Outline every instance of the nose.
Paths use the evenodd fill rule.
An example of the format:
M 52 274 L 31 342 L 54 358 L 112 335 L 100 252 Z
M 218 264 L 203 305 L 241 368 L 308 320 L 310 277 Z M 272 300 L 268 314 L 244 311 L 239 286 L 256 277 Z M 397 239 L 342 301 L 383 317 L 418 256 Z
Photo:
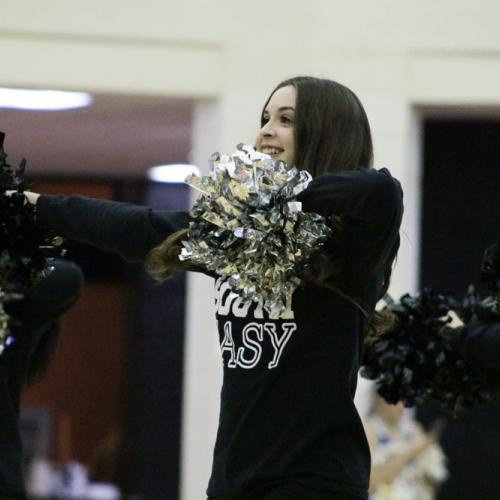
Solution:
M 262 126 L 260 130 L 260 135 L 263 137 L 269 137 L 274 135 L 275 133 L 274 128 L 272 125 L 270 120 Z

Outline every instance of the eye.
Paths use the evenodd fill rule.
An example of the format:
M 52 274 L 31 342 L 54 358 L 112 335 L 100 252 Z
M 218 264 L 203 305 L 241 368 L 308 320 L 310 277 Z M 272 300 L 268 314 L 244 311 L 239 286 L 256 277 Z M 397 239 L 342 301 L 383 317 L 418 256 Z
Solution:
M 281 123 L 285 124 L 286 125 L 293 125 L 294 123 L 294 119 L 291 117 L 287 115 L 282 115 L 280 118 Z
M 269 116 L 267 115 L 262 115 L 261 118 L 261 127 L 265 125 L 269 120 Z

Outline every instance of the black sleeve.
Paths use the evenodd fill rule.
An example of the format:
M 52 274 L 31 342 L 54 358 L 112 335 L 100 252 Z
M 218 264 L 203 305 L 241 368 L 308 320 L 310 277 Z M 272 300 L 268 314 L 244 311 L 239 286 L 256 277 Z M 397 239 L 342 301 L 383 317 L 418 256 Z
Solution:
M 10 326 L 15 341 L 12 348 L 12 356 L 10 360 L 9 376 L 14 389 L 17 380 L 16 399 L 19 394 L 21 381 L 33 382 L 41 376 L 47 367 L 52 357 L 57 340 L 61 317 L 74 305 L 81 295 L 83 284 L 83 274 L 79 267 L 72 262 L 59 260 L 55 262 L 54 270 L 46 277 L 35 283 L 32 287 L 25 291 L 22 299 L 10 302 L 5 305 L 6 311 L 12 319 Z
M 69 261 L 57 260 L 54 265 L 53 269 L 48 276 L 35 283 L 31 289 L 26 292 L 24 300 L 28 305 L 31 315 L 38 318 L 42 317 L 51 318 L 55 318 L 60 316 L 74 305 L 80 297 L 82 293 L 84 280 L 82 270 L 74 263 Z
M 188 227 L 188 214 L 184 212 L 178 212 L 156 211 L 150 208 L 126 203 L 101 200 L 79 196 L 51 195 L 41 195 L 37 202 L 37 220 L 39 224 L 46 226 L 66 238 L 94 246 L 102 250 L 119 254 L 128 261 L 142 261 L 148 252 L 175 231 Z
M 46 321 L 51 321 L 57 319 L 65 312 L 72 307 L 81 295 L 83 287 L 83 273 L 77 265 L 69 261 L 57 260 L 52 271 L 45 278 L 41 279 L 25 292 L 22 300 L 9 302 L 5 308 L 11 316 L 25 325 L 37 325 Z
M 298 200 L 302 201 L 304 210 L 316 212 L 324 216 L 336 215 L 341 216 L 348 216 L 358 220 L 374 223 L 383 223 L 388 218 L 402 213 L 402 191 L 399 182 L 390 175 L 389 171 L 384 168 L 379 170 L 363 169 L 324 174 L 314 179 L 305 190 L 298 195 Z
M 390 258 L 399 239 L 399 232 L 403 211 L 403 196 L 400 183 L 392 177 L 387 169 L 376 170 L 372 169 L 360 169 L 356 170 L 325 174 L 314 179 L 304 191 L 297 196 L 302 203 L 304 211 L 315 212 L 327 217 L 332 215 L 341 217 L 345 225 L 344 252 L 352 263 L 356 263 L 358 274 L 369 273 L 376 270 Z
M 499 323 L 481 324 L 483 323 L 468 324 L 449 332 L 450 344 L 453 350 L 460 354 L 466 361 L 472 364 L 477 365 L 483 368 L 500 370 L 500 321 Z

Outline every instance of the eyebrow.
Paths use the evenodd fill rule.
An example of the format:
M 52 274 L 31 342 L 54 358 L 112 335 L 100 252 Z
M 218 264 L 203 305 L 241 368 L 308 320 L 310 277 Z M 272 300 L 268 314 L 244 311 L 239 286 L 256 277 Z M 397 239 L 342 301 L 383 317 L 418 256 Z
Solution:
M 290 110 L 295 111 L 295 108 L 291 106 L 285 106 L 278 108 L 279 113 L 280 112 Z M 267 108 L 263 111 L 263 115 L 265 113 L 269 113 L 268 109 Z

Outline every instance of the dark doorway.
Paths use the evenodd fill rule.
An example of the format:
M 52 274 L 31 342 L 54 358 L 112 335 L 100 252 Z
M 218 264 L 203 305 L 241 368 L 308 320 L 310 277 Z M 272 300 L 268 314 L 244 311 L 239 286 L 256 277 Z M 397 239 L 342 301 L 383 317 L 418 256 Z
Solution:
M 479 285 L 482 253 L 487 244 L 500 241 L 500 120 L 426 119 L 424 123 L 423 136 L 423 162 L 424 166 L 422 210 L 420 287 L 429 286 L 446 294 L 462 295 L 471 283 Z M 441 442 L 449 461 L 450 478 L 441 490 L 438 499 L 443 500 L 496 499 L 500 497 L 500 402 L 497 401 L 462 415 L 456 420 L 446 417 L 447 424 Z M 419 410 L 419 417 L 425 425 L 444 414 L 435 406 L 427 405 Z M 486 289 L 478 286 L 480 293 L 487 294 Z

